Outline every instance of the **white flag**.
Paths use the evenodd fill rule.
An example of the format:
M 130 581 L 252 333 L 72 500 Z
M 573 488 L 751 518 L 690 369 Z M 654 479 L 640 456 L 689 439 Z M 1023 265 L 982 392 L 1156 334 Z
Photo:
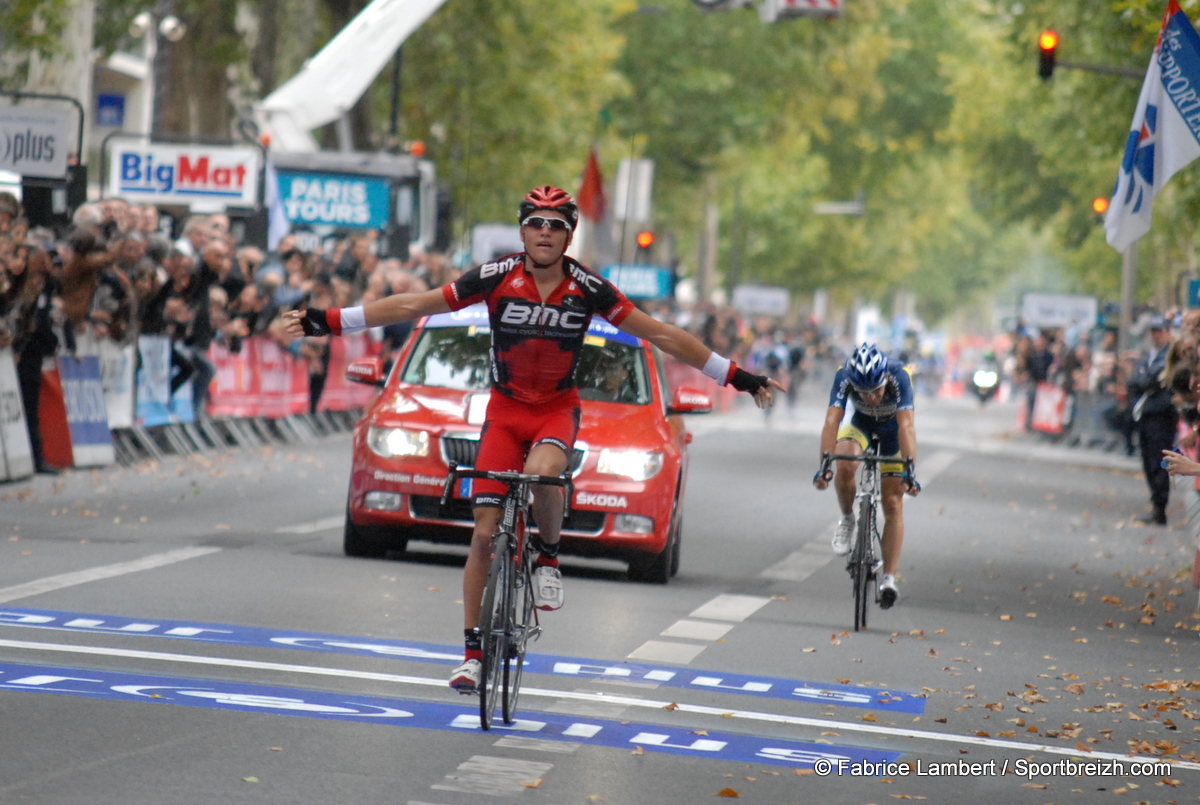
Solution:
M 265 168 L 265 202 L 268 209 L 268 251 L 275 251 L 278 247 L 279 243 L 290 231 L 290 222 L 287 216 L 285 208 L 279 193 L 278 178 L 272 161 L 268 155 Z
M 1122 252 L 1150 230 L 1152 200 L 1173 175 L 1200 155 L 1200 38 L 1176 0 L 1170 0 L 1134 115 L 1114 195 L 1105 220 L 1107 243 Z

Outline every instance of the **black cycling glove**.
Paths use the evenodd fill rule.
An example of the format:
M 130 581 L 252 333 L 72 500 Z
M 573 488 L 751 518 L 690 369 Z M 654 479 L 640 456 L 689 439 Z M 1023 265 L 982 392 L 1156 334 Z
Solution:
M 728 382 L 732 386 L 737 390 L 754 394 L 760 389 L 769 386 L 768 378 L 764 376 L 752 374 L 734 365 L 734 370 Z
M 331 335 L 332 331 L 328 324 L 325 310 L 309 308 L 305 312 L 305 316 L 299 319 L 303 331 L 306 336 L 324 336 Z
M 814 487 L 821 481 L 829 482 L 832 479 L 833 475 L 832 471 L 822 469 L 817 471 L 813 478 Z
M 917 480 L 914 474 L 909 474 L 904 476 L 904 482 L 908 488 L 909 493 L 914 495 L 920 492 L 922 488 L 920 484 Z

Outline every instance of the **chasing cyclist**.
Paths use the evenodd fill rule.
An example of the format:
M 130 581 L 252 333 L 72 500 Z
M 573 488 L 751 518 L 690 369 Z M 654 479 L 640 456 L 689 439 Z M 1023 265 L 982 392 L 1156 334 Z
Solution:
M 916 459 L 916 438 L 912 384 L 907 369 L 897 362 L 891 362 L 872 345 L 863 343 L 836 373 L 819 446 L 822 452 L 860 455 L 868 446 L 872 436 L 878 436 L 880 456 L 896 457 L 896 463 L 881 463 L 882 505 L 885 517 L 882 539 L 884 574 L 879 583 L 880 606 L 888 610 L 899 598 L 895 575 L 898 569 L 903 537 L 903 493 L 918 495 L 921 488 L 915 477 L 905 474 L 905 459 Z M 853 508 L 856 491 L 856 473 L 858 462 L 838 461 L 833 481 L 842 515 L 832 541 L 833 550 L 839 555 L 848 555 L 853 544 L 856 524 Z M 830 477 L 819 470 L 812 481 L 819 490 L 828 488 Z M 849 422 L 843 424 L 848 401 L 854 412 Z
M 474 268 L 444 287 L 420 293 L 397 294 L 359 307 L 287 312 L 288 331 L 293 337 L 349 334 L 374 327 L 460 309 L 479 302 L 487 303 L 491 327 L 492 393 L 484 422 L 475 469 L 559 476 L 566 470 L 580 422 L 580 400 L 574 375 L 591 317 L 596 313 L 626 332 L 647 341 L 719 382 L 752 394 L 760 408 L 772 405 L 777 382 L 746 372 L 681 329 L 658 321 L 638 309 L 611 283 L 565 255 L 578 220 L 578 208 L 569 194 L 550 185 L 533 189 L 519 204 L 518 219 L 524 251 Z M 464 573 L 465 660 L 451 674 L 450 685 L 463 693 L 475 692 L 480 677 L 482 653 L 477 626 L 490 555 L 505 490 L 502 483 L 478 479 L 473 482 L 474 531 Z M 563 606 L 563 592 L 557 557 L 564 502 L 558 487 L 534 487 L 533 515 L 539 530 L 535 602 L 539 609 L 554 610 Z

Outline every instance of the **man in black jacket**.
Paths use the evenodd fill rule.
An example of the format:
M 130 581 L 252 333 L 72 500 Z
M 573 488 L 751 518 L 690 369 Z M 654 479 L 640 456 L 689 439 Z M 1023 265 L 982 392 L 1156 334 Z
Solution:
M 1144 471 L 1150 490 L 1152 513 L 1137 520 L 1140 522 L 1162 526 L 1167 524 L 1166 511 L 1170 489 L 1169 473 L 1161 466 L 1163 451 L 1172 448 L 1175 442 L 1177 422 L 1177 413 L 1171 399 L 1170 378 L 1165 377 L 1167 356 L 1171 341 L 1171 335 L 1165 319 L 1155 315 L 1149 326 L 1151 346 L 1137 363 L 1127 384 L 1129 398 L 1133 403 L 1132 415 L 1137 428 Z

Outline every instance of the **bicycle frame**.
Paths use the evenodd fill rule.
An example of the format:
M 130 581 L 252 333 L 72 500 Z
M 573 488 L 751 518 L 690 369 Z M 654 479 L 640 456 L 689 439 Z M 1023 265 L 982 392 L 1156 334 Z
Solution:
M 492 554 L 482 599 L 479 626 L 483 651 L 483 671 L 479 690 L 481 728 L 488 731 L 492 724 L 497 701 L 503 699 L 502 716 L 506 724 L 514 722 L 527 643 L 540 637 L 541 628 L 533 598 L 533 576 L 535 559 L 527 546 L 526 533 L 532 485 L 562 486 L 565 491 L 564 520 L 569 514 L 573 485 L 569 476 L 547 476 L 508 472 L 461 469 L 452 461 L 440 504 L 445 507 L 459 478 L 489 479 L 505 483 L 508 487 L 502 506 L 500 522 L 492 539 Z

